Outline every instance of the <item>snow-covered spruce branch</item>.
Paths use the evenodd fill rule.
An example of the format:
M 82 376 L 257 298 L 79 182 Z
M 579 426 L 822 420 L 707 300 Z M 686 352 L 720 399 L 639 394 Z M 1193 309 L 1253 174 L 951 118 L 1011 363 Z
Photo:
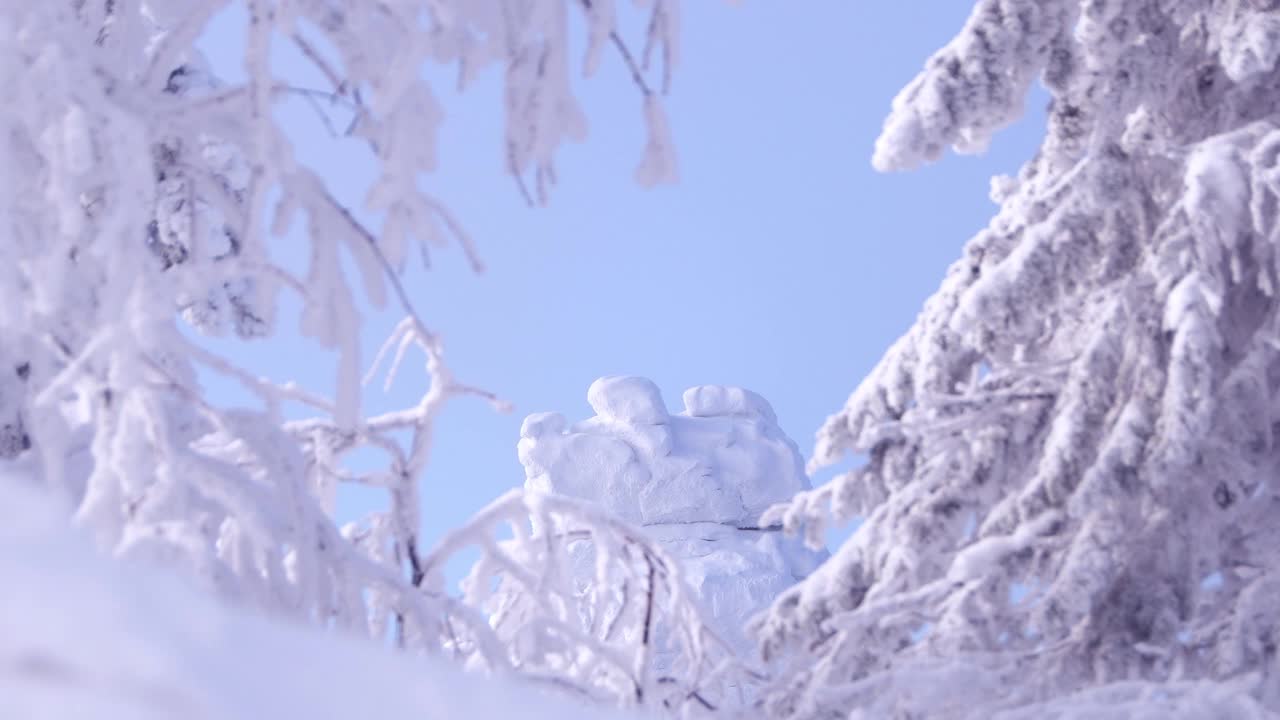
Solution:
M 858 467 L 768 515 L 817 542 L 825 523 L 861 517 L 864 524 L 824 567 L 780 599 L 758 626 L 766 653 L 784 667 L 761 709 L 777 717 L 847 717 L 851 707 L 871 718 L 1096 717 L 1100 707 L 1116 717 L 1273 717 L 1280 709 L 1280 672 L 1277 668 L 1277 452 L 1280 304 L 1277 300 L 1280 187 L 1280 16 L 1274 1 L 980 0 L 962 30 L 896 98 L 873 158 L 880 169 L 906 169 L 937 158 L 949 146 L 971 153 L 1019 115 L 1025 94 L 1038 76 L 1052 96 L 1045 141 L 1017 176 L 991 183 L 999 214 L 967 246 L 917 320 L 819 432 L 813 467 L 858 455 Z

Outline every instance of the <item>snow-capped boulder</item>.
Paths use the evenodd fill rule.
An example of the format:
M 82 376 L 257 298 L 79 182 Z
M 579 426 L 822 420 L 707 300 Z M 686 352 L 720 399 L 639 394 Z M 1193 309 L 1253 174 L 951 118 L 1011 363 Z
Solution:
M 652 381 L 636 377 L 608 377 L 592 383 L 587 398 L 596 415 L 572 426 L 558 413 L 534 414 L 525 419 L 517 448 L 526 472 L 525 489 L 562 494 L 596 502 L 615 514 L 641 526 L 683 564 L 686 582 L 695 590 L 724 637 L 745 649 L 750 645 L 741 631 L 747 619 L 794 582 L 808 575 L 827 554 L 808 550 L 799 540 L 785 536 L 776 528 L 760 528 L 757 520 L 765 509 L 811 487 L 797 446 L 778 427 L 774 411 L 763 397 L 742 388 L 710 385 L 691 388 L 683 394 L 684 410 L 671 415 Z
M 596 416 L 571 426 L 557 413 L 530 415 L 523 425 L 517 452 L 526 470 L 526 487 L 593 500 L 631 521 L 644 525 L 689 522 L 712 522 L 741 527 L 754 527 L 760 514 L 771 505 L 787 500 L 809 486 L 798 447 L 776 426 L 776 416 L 766 400 L 752 392 L 734 387 L 700 386 L 684 393 L 685 411 L 677 415 L 669 414 L 656 387 L 647 378 L 615 377 L 596 380 L 587 395 Z

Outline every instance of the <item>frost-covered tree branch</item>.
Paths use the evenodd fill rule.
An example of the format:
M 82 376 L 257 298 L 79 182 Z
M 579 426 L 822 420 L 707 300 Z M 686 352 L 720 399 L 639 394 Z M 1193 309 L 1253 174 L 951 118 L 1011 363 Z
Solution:
M 572 689 L 598 701 L 663 709 L 685 716 L 719 710 L 730 692 L 761 680 L 710 627 L 681 576 L 680 566 L 652 538 L 594 503 L 549 493 L 513 491 L 479 513 L 469 526 L 445 539 L 423 568 L 439 574 L 441 562 L 435 559 L 467 543 L 480 545 L 484 552 L 464 584 L 466 605 L 484 611 L 485 626 L 450 636 L 450 650 L 490 666 L 508 666 L 529 677 Z M 504 522 L 514 532 L 514 540 L 496 541 L 493 527 Z M 496 649 L 502 656 L 491 659 L 488 648 Z
M 556 670 L 500 645 L 481 610 L 443 591 L 435 555 L 419 548 L 419 499 L 440 409 L 457 395 L 476 396 L 502 407 L 500 399 L 459 379 L 400 277 L 412 249 L 456 245 L 478 272 L 484 265 L 462 222 L 418 183 L 437 166 L 436 139 L 443 117 L 439 93 L 422 70 L 427 63 L 454 68 L 462 87 L 490 67 L 503 73 L 504 144 L 509 171 L 531 199 L 545 203 L 556 178 L 556 153 L 565 141 L 583 138 L 587 124 L 571 88 L 570 15 L 579 14 L 588 25 L 587 74 L 611 51 L 634 78 L 650 135 L 637 174 L 642 183 L 671 181 L 676 173 L 671 141 L 651 73 L 666 87 L 676 53 L 678 1 L 649 2 L 641 54 L 631 52 L 611 0 L 522 0 L 355 2 L 246 0 L 244 83 L 228 85 L 212 75 L 195 47 L 211 20 L 234 4 L 223 0 L 68 0 L 8 4 L 0 13 L 0 73 L 13 93 L 0 114 L 0 244 L 7 260 L 0 271 L 0 456 L 62 494 L 76 507 L 76 520 L 117 556 L 162 558 L 187 569 L 224 598 L 271 612 L 386 639 L 388 622 L 405 648 L 481 656 L 491 669 Z M 301 331 L 338 357 L 333 398 L 290 383 L 278 384 L 194 338 L 197 333 L 258 339 L 276 333 L 279 293 L 293 293 L 302 303 Z M 362 207 L 349 206 L 305 163 L 273 112 L 280 102 L 300 95 L 322 103 L 332 131 L 364 142 L 379 171 Z M 671 565 L 601 517 L 561 508 L 541 508 L 587 533 L 614 533 L 612 543 L 650 562 L 652 619 L 685 632 L 699 663 L 704 644 Z M 388 383 L 411 354 L 421 354 L 430 389 L 404 409 L 372 417 L 362 412 L 362 386 L 389 357 Z M 335 487 L 344 482 L 384 489 L 387 507 L 343 529 L 334 524 Z M 390 295 L 404 315 L 370 369 L 361 354 L 362 307 L 382 308 Z M 236 381 L 260 401 L 262 409 L 219 408 L 196 381 L 200 368 Z M 291 45 L 329 85 L 312 89 L 273 72 L 273 49 Z M 274 252 L 298 226 L 310 263 L 302 276 L 277 265 Z M 584 637 L 564 637 L 593 669 L 628 651 Z M 370 448 L 385 459 L 380 468 L 353 473 L 345 459 Z M 491 508 L 494 518 L 513 522 L 522 501 L 511 497 Z M 643 692 L 654 692 L 652 678 L 636 677 L 629 658 L 618 671 Z M 559 680 L 596 692 L 603 680 L 563 676 Z M 697 679 L 682 678 L 671 691 L 697 694 Z M 533 551 L 487 545 L 495 558 Z M 533 615 L 546 632 L 563 617 Z M 311 417 L 290 420 L 285 408 L 301 406 Z
M 866 522 L 825 567 L 781 599 L 758 626 L 767 653 L 788 668 L 764 702 L 776 717 L 845 717 L 852 707 L 871 717 L 1096 717 L 1101 702 L 1114 717 L 1136 717 L 1166 707 L 1169 717 L 1269 717 L 1280 709 L 1275 642 L 1277 412 L 1277 202 L 1280 198 L 1280 16 L 1274 1 L 981 0 L 961 32 L 896 99 L 875 152 L 876 167 L 903 170 L 937 158 L 947 146 L 973 152 L 1018 115 L 1026 92 L 1038 76 L 1052 96 L 1046 140 L 1017 176 L 992 182 L 999 213 L 968 245 L 916 322 L 819 433 L 814 466 L 858 455 L 858 467 L 768 515 L 818 541 L 827 522 L 862 517 Z

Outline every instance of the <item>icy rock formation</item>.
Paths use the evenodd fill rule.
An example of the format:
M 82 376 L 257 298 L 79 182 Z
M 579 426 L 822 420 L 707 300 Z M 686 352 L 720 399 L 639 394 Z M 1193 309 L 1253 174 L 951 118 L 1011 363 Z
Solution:
M 526 489 L 589 499 L 644 529 L 682 563 L 686 580 L 699 597 L 724 638 L 746 652 L 751 646 L 741 631 L 746 621 L 786 588 L 807 575 L 826 557 L 776 529 L 757 525 L 762 511 L 810 487 L 797 446 L 778 428 L 772 407 L 759 395 L 737 387 L 697 386 L 683 393 L 684 413 L 670 415 L 655 384 L 639 377 L 606 377 L 593 382 L 587 396 L 596 415 L 571 427 L 559 413 L 532 414 L 522 424 L 519 457 L 526 470 Z

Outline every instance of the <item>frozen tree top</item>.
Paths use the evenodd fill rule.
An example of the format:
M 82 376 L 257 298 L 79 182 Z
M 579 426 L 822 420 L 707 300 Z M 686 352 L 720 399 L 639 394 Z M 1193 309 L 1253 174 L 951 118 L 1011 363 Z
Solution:
M 587 398 L 596 415 L 571 427 L 559 413 L 531 414 L 523 424 L 518 449 L 527 476 L 526 487 L 592 500 L 630 521 L 646 525 L 669 523 L 710 522 L 754 528 L 761 513 L 773 504 L 785 501 L 810 486 L 798 448 L 778 427 L 773 410 L 762 397 L 745 389 L 725 386 L 698 386 L 683 393 L 684 411 L 674 415 L 668 411 L 655 384 L 641 377 L 604 377 L 591 384 Z

